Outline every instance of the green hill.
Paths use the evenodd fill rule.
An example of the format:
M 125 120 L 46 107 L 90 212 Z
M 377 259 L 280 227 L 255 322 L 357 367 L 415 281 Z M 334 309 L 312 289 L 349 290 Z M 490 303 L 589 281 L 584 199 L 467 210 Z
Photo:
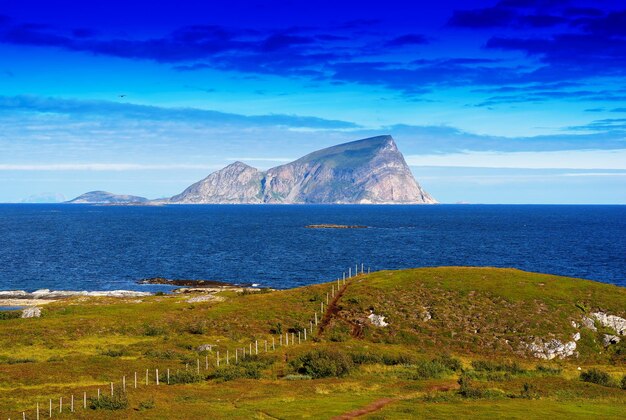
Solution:
M 44 306 L 41 318 L 16 319 L 6 315 L 0 321 L 0 416 L 35 418 L 35 404 L 48 416 L 49 400 L 53 401 L 53 416 L 84 418 L 348 418 L 492 417 L 622 418 L 626 391 L 620 388 L 626 371 L 626 340 L 604 321 L 626 318 L 626 289 L 595 282 L 505 269 L 450 267 L 378 272 L 355 277 L 339 288 L 335 282 L 281 291 L 227 291 L 214 294 L 159 296 L 129 299 L 76 297 Z M 623 338 L 615 344 L 603 345 L 605 335 Z M 89 398 L 89 408 L 83 409 L 84 392 Z M 565 351 L 551 353 L 559 342 Z M 160 384 L 156 386 L 155 370 L 159 368 Z M 76 412 L 69 412 L 73 394 Z M 551 361 L 537 357 L 555 354 Z M 112 381 L 116 396 L 109 397 Z M 318 325 L 311 328 L 317 311 Z M 120 393 L 125 379 L 126 393 Z M 134 388 L 135 371 L 139 382 Z

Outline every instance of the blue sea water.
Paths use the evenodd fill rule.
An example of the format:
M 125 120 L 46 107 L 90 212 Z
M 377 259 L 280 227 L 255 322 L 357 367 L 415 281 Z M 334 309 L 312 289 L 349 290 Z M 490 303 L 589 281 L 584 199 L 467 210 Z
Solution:
M 47 288 L 61 290 L 160 290 L 164 287 L 135 284 L 138 279 L 158 276 L 181 279 L 208 279 L 241 283 L 258 283 L 263 286 L 285 288 L 331 280 L 361 261 L 373 270 L 448 265 L 513 267 L 525 270 L 585 278 L 626 286 L 626 206 L 494 205 L 376 206 L 281 205 L 277 206 L 166 206 L 158 207 L 67 205 L 8 205 L 0 205 L 0 290 Z M 306 229 L 305 225 L 318 223 L 368 225 L 369 229 Z

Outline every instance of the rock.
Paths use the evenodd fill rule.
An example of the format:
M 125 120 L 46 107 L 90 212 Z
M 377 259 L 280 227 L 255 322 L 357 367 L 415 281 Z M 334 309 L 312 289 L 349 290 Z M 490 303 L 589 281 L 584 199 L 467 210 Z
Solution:
M 148 202 L 147 198 L 129 195 L 122 195 L 114 194 L 104 191 L 92 191 L 81 195 L 67 202 L 73 204 L 139 204 Z
M 423 322 L 425 322 L 433 318 L 430 312 L 429 311 L 425 311 L 422 315 L 421 319 L 422 319 Z
M 626 335 L 626 319 L 613 315 L 608 314 L 603 312 L 595 312 L 590 315 L 597 320 L 602 326 L 610 328 L 616 331 L 618 335 Z
M 21 317 L 24 318 L 36 318 L 41 316 L 41 309 L 38 307 L 28 307 L 23 310 L 22 313 Z
M 603 337 L 603 344 L 606 348 L 607 347 L 612 344 L 616 344 L 620 342 L 621 341 L 620 337 L 616 335 L 604 334 Z
M 195 296 L 186 300 L 187 303 L 199 303 L 212 301 L 215 302 L 220 302 L 225 300 L 225 298 L 221 296 L 216 296 L 212 294 L 208 294 L 208 295 Z
M 391 136 L 380 136 L 334 146 L 311 153 L 293 162 L 273 168 L 263 172 L 241 162 L 236 162 L 210 175 L 189 187 L 180 194 L 164 200 L 157 200 L 152 203 L 197 204 L 214 204 L 241 203 L 252 204 L 269 203 L 384 204 L 431 204 L 436 202 L 417 182 Z
M 198 346 L 196 350 L 198 351 L 196 352 L 212 351 L 212 349 L 213 345 L 209 344 L 205 344 Z
M 571 323 L 572 327 L 578 329 L 580 327 L 579 324 L 574 321 L 571 321 Z
M 552 339 L 546 342 L 534 343 L 528 344 L 528 349 L 534 357 L 547 360 L 551 360 L 555 358 L 559 358 L 562 359 L 574 355 L 577 346 L 575 341 L 564 343 L 556 339 Z
M 573 334 L 572 339 L 575 341 L 579 341 L 581 337 L 581 336 L 580 332 L 575 332 L 577 333 Z
M 593 319 L 589 317 L 583 316 L 582 321 L 583 326 L 594 331 L 597 331 L 597 328 L 595 327 L 595 323 Z
M 368 317 L 372 324 L 378 327 L 385 327 L 389 325 L 388 323 L 384 321 L 385 317 L 381 315 L 377 315 L 373 313 L 371 313 Z

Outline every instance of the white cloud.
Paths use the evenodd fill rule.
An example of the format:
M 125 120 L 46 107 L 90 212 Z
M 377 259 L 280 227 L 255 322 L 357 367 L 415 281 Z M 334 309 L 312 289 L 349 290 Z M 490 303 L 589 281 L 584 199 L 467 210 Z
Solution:
M 0 164 L 0 171 L 130 171 L 153 170 L 188 169 L 201 169 L 212 170 L 221 168 L 220 166 L 210 165 L 178 164 L 137 164 L 115 163 L 53 163 L 49 164 Z
M 406 161 L 410 166 L 463 167 L 535 169 L 611 169 L 626 170 L 626 148 L 616 150 L 577 150 L 530 152 L 474 152 L 468 151 L 463 153 L 417 155 L 406 155 Z

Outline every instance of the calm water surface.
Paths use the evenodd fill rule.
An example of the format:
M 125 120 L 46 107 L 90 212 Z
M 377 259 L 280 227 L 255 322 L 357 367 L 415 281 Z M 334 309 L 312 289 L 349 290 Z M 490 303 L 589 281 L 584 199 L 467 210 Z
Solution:
M 0 205 L 0 290 L 18 289 L 101 290 L 121 289 L 156 290 L 163 287 L 136 285 L 138 279 L 155 276 L 190 279 L 210 279 L 284 288 L 331 280 L 352 265 L 363 262 L 373 270 L 446 265 L 513 267 L 525 270 L 579 277 L 626 286 L 626 206 L 517 206 L 497 205 L 377 206 L 210 206 L 122 207 L 78 205 Z M 306 225 L 316 223 L 354 224 L 367 225 L 370 229 L 305 229 Z

